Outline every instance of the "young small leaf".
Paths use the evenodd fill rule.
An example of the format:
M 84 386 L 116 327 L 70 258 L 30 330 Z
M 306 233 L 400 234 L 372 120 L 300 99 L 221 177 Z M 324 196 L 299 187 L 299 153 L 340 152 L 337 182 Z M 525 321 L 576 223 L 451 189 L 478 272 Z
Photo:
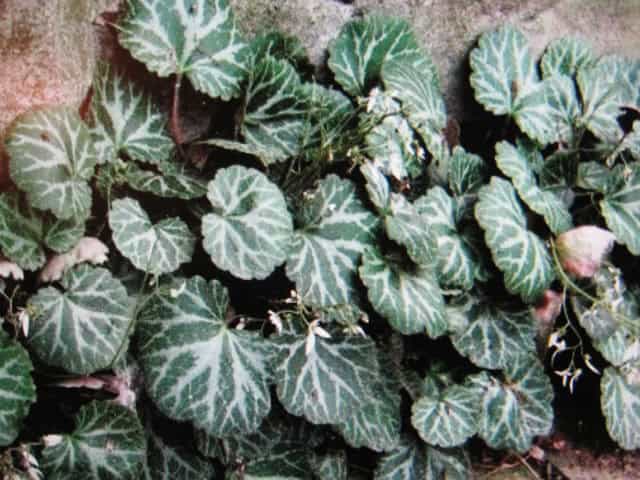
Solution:
M 50 211 L 59 218 L 85 220 L 89 215 L 92 203 L 91 192 L 88 181 L 93 175 L 95 166 L 98 162 L 97 153 L 88 129 L 78 114 L 71 107 L 58 107 L 27 112 L 18 117 L 8 133 L 6 143 L 6 147 L 10 157 L 10 165 L 11 177 L 18 187 L 27 193 L 29 201 L 33 207 Z
M 296 283 L 296 289 L 304 303 L 319 306 L 328 306 L 351 303 L 357 297 L 356 288 L 357 265 L 364 249 L 374 241 L 374 230 L 377 224 L 375 216 L 368 212 L 357 197 L 354 185 L 350 181 L 331 175 L 320 181 L 318 188 L 305 198 L 297 216 L 299 228 L 295 230 L 286 267 L 287 276 Z
M 124 174 L 128 185 L 132 188 L 139 191 L 150 193 L 163 198 L 177 198 L 185 200 L 190 200 L 202 197 L 207 194 L 207 184 L 205 180 L 198 176 L 183 164 L 179 165 L 170 161 L 159 162 L 157 171 L 152 169 L 145 169 L 133 162 L 128 164 Z
M 113 70 L 106 64 L 98 66 L 94 80 L 90 122 L 92 126 L 91 133 L 100 156 L 99 162 L 111 162 L 123 154 L 135 160 L 152 163 L 167 160 L 174 146 L 173 142 L 166 129 L 166 118 L 154 103 L 153 99 L 132 82 Z
M 242 81 L 246 73 L 250 56 L 249 46 L 242 38 L 227 0 L 129 0 L 126 14 L 118 26 L 120 43 L 131 52 L 132 56 L 146 65 L 151 70 L 163 78 L 173 74 L 186 75 L 196 89 L 212 97 L 219 97 L 226 101 L 240 94 Z
M 34 383 L 31 377 L 33 366 L 28 354 L 21 345 L 10 339 L 7 333 L 0 329 L 0 446 L 7 446 L 14 442 L 21 429 L 21 423 L 28 413 L 30 405 L 36 401 L 36 392 Z
M 555 276 L 549 253 L 540 238 L 526 228 L 526 219 L 511 184 L 505 180 L 493 176 L 490 183 L 479 191 L 479 199 L 475 209 L 475 216 L 485 233 L 485 241 L 491 250 L 494 262 L 504 274 L 505 286 L 512 293 L 519 294 L 525 302 L 535 301 L 550 284 Z
M 263 279 L 270 275 L 276 267 L 285 261 L 293 231 L 293 223 L 282 192 L 259 171 L 239 166 L 233 166 L 219 171 L 209 185 L 207 196 L 213 207 L 213 212 L 202 217 L 203 246 L 219 269 L 225 270 L 242 279 Z
M 47 475 L 46 479 L 61 480 L 82 479 L 103 480 L 137 480 L 144 460 L 146 443 L 143 429 L 136 414 L 127 408 L 105 401 L 94 401 L 81 408 L 75 417 L 76 428 L 71 434 L 63 435 L 60 442 L 45 448 L 42 455 L 41 468 Z
M 404 266 L 384 257 L 374 248 L 369 248 L 364 253 L 361 266 L 359 271 L 361 279 L 368 289 L 368 297 L 376 311 L 386 318 L 394 329 L 404 334 L 425 333 L 434 338 L 444 334 L 447 328 L 447 324 L 444 314 L 444 301 L 434 273 L 429 266 Z
M 170 288 L 161 288 L 146 301 L 140 312 L 138 329 L 140 361 L 145 373 L 147 391 L 160 410 L 169 417 L 181 421 L 190 421 L 211 435 L 222 436 L 255 431 L 271 408 L 271 400 L 268 387 L 269 377 L 268 363 L 271 357 L 271 346 L 257 333 L 229 328 L 225 321 L 228 304 L 228 291 L 217 281 L 206 282 L 202 277 L 194 277 L 187 280 L 175 280 Z
M 307 451 L 303 448 L 292 449 L 286 448 L 279 448 L 265 456 L 248 462 L 239 466 L 234 470 L 228 470 L 225 477 L 229 480 L 311 480 L 311 469 L 307 457 Z
M 426 470 L 426 454 L 421 444 L 417 439 L 405 435 L 398 446 L 392 451 L 380 458 L 374 474 L 374 480 L 394 480 L 421 479 L 425 478 Z
M 435 67 L 429 57 L 422 51 L 408 23 L 403 19 L 378 16 L 370 16 L 364 19 L 351 21 L 345 25 L 339 35 L 331 44 L 329 48 L 329 67 L 334 74 L 337 82 L 352 96 L 365 96 L 369 90 L 380 78 L 382 69 L 386 62 L 393 60 L 400 60 L 413 67 L 433 83 L 437 83 L 437 76 Z
M 450 166 L 448 180 L 449 187 L 455 196 L 459 196 L 476 193 L 477 191 L 484 182 L 487 175 L 487 167 L 485 162 L 480 156 L 466 152 L 461 146 L 456 146 L 453 150 L 450 162 Z
M 173 272 L 183 263 L 190 261 L 195 247 L 195 238 L 185 223 L 177 217 L 167 218 L 155 224 L 152 223 L 147 214 L 136 200 L 128 198 L 113 200 L 109 216 L 109 224 L 113 233 L 113 241 L 118 249 L 136 268 L 154 275 Z
M 316 338 L 312 348 L 308 349 L 308 340 L 306 336 L 294 336 L 286 334 L 274 338 L 279 351 L 275 364 L 275 375 L 278 398 L 287 411 L 294 415 L 303 416 L 309 421 L 315 424 L 335 424 L 342 423 L 366 403 L 372 392 L 372 387 L 377 380 L 378 366 L 375 345 L 371 339 L 353 336 L 340 339 L 330 339 Z
M 601 408 L 606 420 L 607 429 L 612 438 L 624 449 L 629 450 L 640 448 L 640 389 L 639 372 L 640 366 L 636 364 L 627 365 L 628 372 L 612 367 L 606 368 L 601 381 Z
M 541 69 L 544 77 L 550 77 L 558 74 L 573 77 L 581 67 L 591 64 L 595 61 L 594 55 L 588 43 L 583 39 L 572 37 L 567 37 L 551 41 L 546 48 L 541 60 Z
M 77 374 L 89 374 L 99 370 L 108 368 L 114 360 L 122 344 L 127 341 L 128 329 L 132 314 L 128 296 L 124 286 L 105 269 L 92 267 L 86 264 L 81 264 L 64 273 L 58 287 L 51 286 L 40 289 L 28 302 L 29 308 L 35 312 L 31 320 L 31 332 L 29 336 L 29 344 L 39 358 L 49 365 L 60 367 Z

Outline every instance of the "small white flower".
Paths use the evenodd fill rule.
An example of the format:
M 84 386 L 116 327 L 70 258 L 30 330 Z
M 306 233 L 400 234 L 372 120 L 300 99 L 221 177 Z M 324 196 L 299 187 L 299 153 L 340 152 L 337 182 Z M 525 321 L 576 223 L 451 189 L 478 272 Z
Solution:
M 602 374 L 601 373 L 591 362 L 591 355 L 589 354 L 585 354 L 583 358 L 586 366 L 593 372 L 598 375 Z
M 276 328 L 276 332 L 281 335 L 283 328 L 283 323 L 281 317 L 276 313 L 270 310 L 268 310 L 268 318 L 271 324 Z
M 30 326 L 30 317 L 29 313 L 27 309 L 21 308 L 18 315 L 18 322 L 20 326 L 23 333 L 24 337 L 28 337 Z
M 583 373 L 582 369 L 578 368 L 573 374 L 569 383 L 569 389 L 571 394 L 573 394 L 574 387 L 575 383 L 582 374 Z
M 554 371 L 554 373 L 562 378 L 562 387 L 566 387 L 568 380 L 571 378 L 572 374 L 572 370 L 569 368 L 566 369 L 561 371 Z
M 240 318 L 235 328 L 237 330 L 244 330 L 246 327 L 246 319 L 244 318 Z

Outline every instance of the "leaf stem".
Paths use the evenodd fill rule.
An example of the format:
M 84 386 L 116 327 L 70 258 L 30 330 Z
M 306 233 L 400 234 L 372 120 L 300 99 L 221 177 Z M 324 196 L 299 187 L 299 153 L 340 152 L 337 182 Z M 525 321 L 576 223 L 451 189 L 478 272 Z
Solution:
M 598 299 L 594 297 L 579 287 L 576 283 L 571 280 L 564 270 L 562 266 L 558 257 L 557 251 L 554 241 L 550 240 L 551 244 L 551 248 L 555 266 L 556 271 L 559 275 L 563 284 L 567 286 L 577 294 L 578 294 L 589 300 L 593 303 L 597 303 Z
M 181 145 L 184 143 L 184 135 L 180 123 L 180 92 L 182 80 L 182 73 L 177 73 L 175 78 L 169 127 L 172 137 L 182 158 L 184 158 L 184 153 Z

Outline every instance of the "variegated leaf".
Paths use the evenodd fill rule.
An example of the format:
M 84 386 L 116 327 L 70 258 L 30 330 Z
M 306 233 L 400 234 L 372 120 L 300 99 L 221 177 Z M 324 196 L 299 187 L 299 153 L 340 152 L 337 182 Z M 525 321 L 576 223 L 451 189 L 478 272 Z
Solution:
M 349 99 L 340 91 L 328 88 L 316 83 L 304 83 L 302 87 L 304 91 L 303 96 L 308 99 L 309 105 L 308 120 L 303 137 L 303 151 L 314 148 L 326 149 L 332 147 L 334 143 L 340 139 L 346 129 L 356 116 L 355 111 Z
M 485 233 L 485 240 L 491 251 L 494 262 L 503 273 L 506 289 L 512 293 L 520 295 L 525 302 L 533 302 L 546 290 L 554 278 L 554 272 L 549 253 L 542 240 L 526 228 L 526 217 L 516 197 L 514 188 L 505 180 L 493 176 L 490 183 L 479 191 L 479 199 L 475 207 L 475 216 Z
M 549 43 L 541 60 L 541 69 L 544 77 L 550 77 L 558 74 L 573 77 L 581 67 L 589 65 L 595 61 L 594 55 L 588 43 L 583 39 L 572 37 L 567 37 L 555 40 Z
M 251 40 L 251 48 L 254 59 L 259 59 L 264 58 L 267 54 L 275 58 L 285 60 L 292 64 L 297 70 L 301 70 L 309 64 L 309 58 L 305 47 L 299 38 L 285 33 L 278 30 L 274 30 L 259 34 Z
M 169 445 L 149 425 L 146 430 L 147 444 L 147 454 L 140 480 L 210 480 L 213 476 L 215 472 L 213 465 L 193 452 L 186 449 Z
M 20 433 L 23 419 L 27 416 L 30 407 L 36 400 L 36 390 L 31 375 L 33 365 L 28 354 L 20 344 L 10 339 L 8 335 L 4 330 L 0 329 L 0 446 L 4 447 L 13 443 Z
M 427 221 L 429 230 L 437 248 L 436 269 L 439 279 L 444 285 L 459 287 L 468 290 L 473 286 L 476 267 L 475 254 L 463 236 L 457 230 L 456 200 L 452 199 L 441 187 L 433 187 L 423 196 L 416 200 L 415 205 L 420 215 Z
M 571 215 L 561 200 L 555 193 L 539 188 L 532 163 L 537 162 L 530 157 L 539 157 L 538 164 L 542 161 L 541 153 L 534 149 L 528 148 L 520 142 L 517 147 L 505 141 L 496 144 L 496 163 L 500 170 L 511 179 L 521 199 L 535 212 L 543 216 L 551 231 L 557 236 L 573 227 Z
M 351 303 L 357 296 L 356 287 L 358 261 L 364 249 L 374 241 L 374 230 L 377 224 L 376 217 L 366 210 L 356 195 L 355 188 L 351 182 L 330 174 L 319 183 L 318 188 L 306 196 L 297 214 L 298 229 L 294 233 L 286 268 L 287 275 L 295 284 L 299 295 L 304 303 L 319 306 L 328 306 Z
M 295 449 L 283 448 L 278 448 L 265 456 L 237 466 L 232 470 L 228 470 L 225 478 L 229 480 L 311 480 L 312 478 L 306 450 L 302 448 Z
M 75 416 L 76 429 L 71 433 L 63 435 L 59 442 L 45 448 L 42 454 L 41 468 L 47 474 L 46 479 L 59 480 L 89 479 L 94 480 L 138 480 L 144 459 L 146 443 L 143 429 L 135 412 L 125 407 L 106 401 L 94 401 L 83 406 Z
M 640 363 L 636 362 L 620 369 L 612 367 L 605 368 L 601 382 L 601 408 L 606 420 L 607 429 L 612 439 L 616 441 L 623 449 L 630 450 L 640 448 Z
M 348 476 L 347 459 L 346 452 L 343 450 L 338 450 L 336 451 L 330 451 L 325 454 L 318 454 L 314 452 L 311 453 L 309 458 L 311 467 L 314 477 L 318 480 L 347 480 Z
M 195 238 L 185 223 L 177 217 L 167 218 L 153 225 L 147 214 L 136 200 L 129 198 L 112 201 L 111 209 L 109 213 L 109 224 L 113 233 L 113 241 L 120 252 L 137 268 L 150 274 L 156 275 L 173 272 L 183 263 L 190 261 L 195 247 Z
M 199 276 L 185 280 L 175 280 L 172 285 L 161 288 L 146 301 L 140 312 L 138 320 L 138 349 L 149 395 L 161 411 L 169 417 L 182 421 L 190 421 L 211 435 L 222 436 L 255 431 L 271 408 L 271 402 L 268 385 L 270 377 L 268 363 L 271 357 L 271 349 L 266 340 L 254 332 L 231 329 L 225 322 L 228 300 L 227 290 L 215 280 L 208 282 Z
M 547 122 L 547 128 L 549 129 L 547 141 L 561 143 L 567 145 L 573 145 L 575 142 L 575 132 L 581 113 L 581 107 L 576 90 L 575 81 L 570 77 L 562 74 L 558 74 L 547 78 L 544 82 L 545 98 L 547 107 L 545 116 L 540 119 Z
M 27 193 L 29 201 L 35 208 L 52 211 L 58 218 L 83 220 L 88 217 L 92 203 L 91 192 L 88 181 L 93 175 L 98 159 L 97 154 L 88 129 L 76 111 L 69 107 L 57 107 L 27 112 L 18 117 L 8 132 L 6 143 L 6 147 L 10 157 L 10 167 L 11 177 L 18 187 Z
M 258 61 L 251 72 L 245 98 L 244 110 L 241 131 L 248 146 L 269 152 L 268 158 L 273 158 L 277 163 L 299 153 L 302 146 L 307 120 L 308 100 L 305 95 L 306 91 L 303 87 L 296 71 L 288 62 L 267 55 Z
M 461 448 L 453 449 L 442 449 L 432 446 L 427 446 L 427 467 L 426 480 L 467 480 L 474 477 L 469 457 L 465 451 Z
M 627 246 L 628 250 L 634 255 L 640 255 L 640 163 L 637 162 L 630 165 L 625 173 L 624 183 L 619 189 L 606 195 L 604 199 L 600 202 L 600 207 L 608 227 L 616 236 L 617 241 Z
M 108 368 L 116 359 L 122 345 L 126 342 L 132 314 L 127 293 L 123 285 L 106 269 L 92 267 L 86 264 L 81 264 L 64 273 L 59 285 L 42 288 L 28 301 L 28 308 L 33 312 L 29 337 L 29 344 L 39 358 L 49 365 L 61 367 L 71 372 L 79 374 L 89 374 L 99 370 Z
M 424 75 L 424 71 L 419 71 L 410 62 L 395 59 L 384 63 L 382 73 L 385 89 L 389 95 L 398 100 L 402 105 L 402 111 L 409 121 L 413 128 L 417 130 L 422 136 L 427 136 L 434 131 L 439 132 L 445 128 L 447 121 L 446 110 L 443 97 L 434 79 Z
M 174 144 L 166 129 L 166 117 L 155 104 L 152 98 L 131 81 L 114 71 L 107 64 L 98 66 L 94 80 L 90 122 L 92 126 L 91 133 L 98 151 L 100 162 L 109 162 L 123 155 L 135 160 L 152 163 L 156 163 L 168 159 Z
M 239 95 L 250 57 L 250 49 L 243 39 L 227 0 L 180 0 L 168 2 L 163 0 L 129 0 L 126 14 L 118 25 L 120 43 L 131 52 L 132 56 L 146 65 L 151 70 L 163 78 L 173 74 L 186 75 L 196 89 L 213 97 L 221 97 L 224 101 Z
M 449 187 L 455 196 L 459 196 L 476 193 L 479 188 L 483 185 L 488 171 L 486 164 L 482 158 L 475 154 L 466 152 L 461 146 L 454 147 L 450 161 L 450 166 L 448 178 Z
M 470 53 L 470 60 L 472 72 L 470 79 L 471 85 L 474 90 L 476 100 L 480 103 L 489 111 L 497 115 L 513 115 L 520 107 L 520 100 L 535 89 L 538 84 L 538 77 L 535 62 L 529 50 L 526 39 L 521 32 L 510 26 L 505 26 L 497 30 L 483 34 L 480 38 L 477 47 Z
M 274 341 L 279 351 L 275 364 L 275 375 L 278 398 L 287 411 L 294 415 L 303 416 L 313 424 L 339 424 L 347 419 L 366 403 L 378 378 L 378 365 L 375 346 L 371 339 L 355 336 L 325 339 L 317 336 L 311 332 L 306 336 L 295 336 L 287 334 L 276 337 Z M 314 337 L 313 342 L 309 341 L 309 336 Z
M 374 480 L 395 480 L 418 479 L 424 479 L 426 474 L 426 453 L 424 449 L 417 439 L 405 435 L 398 446 L 392 451 L 381 457 L 374 473 Z
M 474 305 L 467 309 L 463 308 L 449 307 L 448 312 L 449 316 L 456 315 L 461 315 L 452 336 L 453 345 L 460 354 L 470 359 L 473 363 L 482 368 L 493 369 L 503 369 L 514 363 L 521 356 L 535 352 L 535 344 L 536 326 L 530 312 L 510 312 L 491 305 Z
M 616 169 L 610 169 L 602 163 L 595 161 L 583 162 L 578 163 L 575 185 L 586 190 L 592 190 L 603 194 L 612 193 L 615 191 L 618 181 L 616 173 Z
M 57 219 L 52 219 L 44 222 L 43 243 L 50 249 L 57 253 L 65 253 L 72 249 L 85 234 L 85 223 L 74 219 L 63 220 Z
M 444 302 L 441 291 L 434 273 L 429 266 L 423 266 L 415 265 L 408 267 L 390 258 L 386 258 L 373 247 L 365 251 L 360 269 L 360 276 L 363 282 L 367 286 L 369 299 L 376 311 L 389 321 L 390 325 L 396 330 L 404 334 L 425 333 L 434 338 L 444 334 L 447 328 L 447 324 L 444 314 Z
M 521 452 L 528 451 L 535 436 L 546 435 L 550 432 L 553 422 L 553 389 L 549 379 L 545 374 L 542 366 L 534 356 L 522 355 L 504 369 L 504 381 L 500 382 L 493 378 L 484 384 L 478 435 L 492 448 L 501 449 L 511 449 Z
M 42 229 L 42 223 L 33 210 L 21 200 L 17 192 L 0 194 L 0 252 L 7 258 L 27 270 L 34 270 L 40 267 L 45 263 L 46 257 L 41 241 Z
M 401 61 L 414 68 L 429 80 L 437 84 L 436 70 L 432 62 L 421 49 L 408 23 L 403 19 L 378 16 L 370 16 L 363 19 L 351 21 L 344 26 L 340 34 L 331 44 L 329 48 L 330 55 L 328 64 L 334 75 L 337 82 L 352 96 L 365 96 L 380 78 L 381 72 L 385 64 L 393 60 Z
M 213 212 L 202 217 L 203 246 L 219 269 L 225 270 L 242 279 L 263 279 L 270 275 L 276 267 L 285 261 L 293 231 L 293 223 L 283 195 L 275 184 L 271 183 L 265 175 L 258 171 L 240 166 L 233 166 L 218 171 L 214 180 L 210 182 L 207 196 L 213 207 Z
M 587 65 L 579 69 L 577 73 L 577 83 L 579 87 L 583 105 L 583 111 L 579 122 L 585 126 L 599 139 L 612 144 L 616 143 L 622 138 L 623 132 L 616 118 L 622 113 L 620 108 L 623 102 L 625 91 L 619 77 L 620 72 L 617 63 L 620 59 L 610 58 L 605 58 L 592 65 Z
M 184 164 L 180 165 L 169 161 L 159 163 L 158 170 L 150 169 L 145 169 L 133 162 L 129 163 L 124 174 L 128 185 L 132 188 L 139 191 L 150 193 L 163 198 L 177 198 L 185 200 L 190 200 L 202 197 L 207 194 L 207 185 L 206 181 L 192 172 Z
M 445 447 L 454 447 L 462 444 L 477 432 L 478 428 L 479 410 L 478 405 L 481 400 L 480 392 L 476 389 L 461 385 L 453 385 L 440 392 L 434 392 L 436 395 L 423 395 L 413 404 L 411 421 L 420 436 L 427 444 Z

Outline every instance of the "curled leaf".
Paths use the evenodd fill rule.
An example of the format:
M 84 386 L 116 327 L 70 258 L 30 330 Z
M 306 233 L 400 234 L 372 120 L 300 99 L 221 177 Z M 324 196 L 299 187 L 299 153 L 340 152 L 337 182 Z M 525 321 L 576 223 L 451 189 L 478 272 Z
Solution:
M 562 267 L 568 272 L 578 277 L 585 278 L 591 278 L 599 269 L 605 256 L 611 251 L 616 238 L 610 231 L 591 225 L 587 225 L 572 229 L 558 236 L 556 243 L 557 250 Z

